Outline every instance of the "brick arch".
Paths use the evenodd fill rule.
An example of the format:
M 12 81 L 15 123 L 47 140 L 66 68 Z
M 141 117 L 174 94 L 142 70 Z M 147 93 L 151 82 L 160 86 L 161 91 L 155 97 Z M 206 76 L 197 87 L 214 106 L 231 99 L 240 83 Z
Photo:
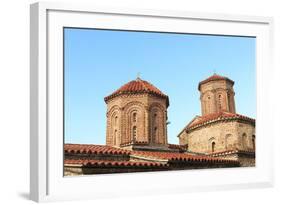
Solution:
M 226 106 L 225 104 L 226 100 L 225 97 L 225 93 L 222 89 L 218 89 L 220 90 L 217 90 L 215 96 L 216 100 L 217 110 L 218 111 L 226 110 Z
M 143 108 L 141 109 L 145 109 L 145 105 L 142 103 L 138 101 L 132 101 L 128 103 L 122 108 L 124 108 L 124 112 L 127 113 L 127 110 L 132 108 L 133 106 L 137 106 Z
M 209 91 L 204 92 L 202 97 L 202 101 L 204 114 L 207 114 L 215 112 L 215 100 L 216 96 L 215 93 L 209 90 Z
M 164 106 L 159 103 L 152 103 L 149 107 L 149 111 L 150 111 L 154 108 L 156 107 L 160 109 L 161 111 L 165 112 L 165 110 L 166 110 Z
M 209 152 L 215 152 L 216 150 L 216 146 L 215 148 L 216 144 L 216 140 L 215 137 L 211 137 L 210 139 L 209 137 L 208 144 L 208 148 Z
M 217 88 L 213 90 L 216 92 L 226 92 L 228 90 L 225 88 Z
M 235 113 L 236 111 L 235 107 L 235 103 L 234 99 L 235 93 L 233 90 L 229 89 L 228 88 L 226 96 L 227 98 L 229 111 Z
M 112 113 L 118 110 L 120 113 L 121 108 L 117 105 L 115 105 L 111 107 L 107 113 L 107 117 L 108 116 L 112 115 Z
M 146 113 L 144 104 L 140 102 L 136 101 L 135 101 L 127 103 L 124 107 L 124 112 L 123 110 L 124 115 L 123 124 L 126 137 L 125 141 L 128 142 L 132 141 L 133 139 L 133 132 L 137 132 L 136 133 L 136 137 L 135 140 L 138 141 L 144 141 L 147 139 L 144 139 L 145 133 L 145 117 Z M 136 122 L 133 121 L 133 116 L 135 112 L 136 114 Z M 133 131 L 133 128 L 137 130 L 135 131 Z
M 119 146 L 121 142 L 121 136 L 120 138 L 121 128 L 121 110 L 119 106 L 116 105 L 112 107 L 107 114 L 107 127 L 108 125 L 107 132 L 107 139 L 109 144 L 115 146 Z M 116 118 L 117 116 L 117 120 Z
M 165 130 L 166 122 L 166 109 L 159 103 L 154 103 L 150 105 L 149 110 L 149 141 L 150 143 L 165 144 L 166 142 L 166 128 Z

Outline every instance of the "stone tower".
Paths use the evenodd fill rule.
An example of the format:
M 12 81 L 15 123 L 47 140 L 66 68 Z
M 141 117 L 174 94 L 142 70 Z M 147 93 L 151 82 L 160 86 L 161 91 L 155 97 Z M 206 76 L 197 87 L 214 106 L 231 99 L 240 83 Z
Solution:
M 200 82 L 198 88 L 200 92 L 201 107 L 202 115 L 206 115 L 214 113 L 216 113 L 224 111 L 232 113 L 235 113 L 235 102 L 234 97 L 235 93 L 233 89 L 234 81 L 233 81 L 228 78 L 215 74 L 210 77 Z
M 106 144 L 110 146 L 133 148 L 133 146 L 145 145 L 147 147 L 163 146 L 167 145 L 167 128 L 166 124 L 167 118 L 167 108 L 169 105 L 169 100 L 168 96 L 164 94 L 157 88 L 148 82 L 138 78 L 137 79 L 129 82 L 108 96 L 104 98 L 107 105 L 107 117 L 106 140 Z
M 193 153 L 202 153 L 214 156 L 219 156 L 231 159 L 239 160 L 242 166 L 254 166 L 255 162 L 255 119 L 236 113 L 235 108 L 234 93 L 233 86 L 235 82 L 228 78 L 214 74 L 205 80 L 201 81 L 198 86 L 201 96 L 200 96 L 202 112 L 202 116 L 195 116 L 184 128 L 178 135 L 179 140 L 181 145 L 187 145 L 189 151 Z

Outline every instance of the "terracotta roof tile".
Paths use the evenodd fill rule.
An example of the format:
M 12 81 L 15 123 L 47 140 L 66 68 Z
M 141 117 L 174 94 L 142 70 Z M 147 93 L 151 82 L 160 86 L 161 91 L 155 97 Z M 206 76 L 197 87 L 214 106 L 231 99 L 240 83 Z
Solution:
M 167 160 L 170 162 L 180 161 L 183 162 L 196 162 L 201 163 L 199 162 L 218 163 L 232 163 L 236 164 L 239 163 L 235 160 L 220 159 L 218 158 L 207 156 L 202 156 L 192 155 L 184 153 L 168 152 L 160 152 L 142 151 L 134 151 L 130 154 L 134 156 L 139 156 L 146 157 L 152 159 Z
M 78 159 L 65 159 L 64 162 L 64 164 L 70 164 L 83 166 L 100 167 L 123 167 L 166 167 L 169 165 L 167 164 L 166 164 L 158 162 L 146 162 L 128 161 L 118 161 L 100 160 L 96 160 Z
M 235 150 L 229 150 L 217 152 L 211 153 L 207 155 L 210 156 L 215 157 L 222 156 L 223 156 L 231 154 L 241 153 L 248 154 L 255 154 L 255 150 L 251 149 L 247 150 L 233 149 Z
M 65 144 L 64 149 L 66 153 L 70 153 L 77 154 L 82 153 L 89 154 L 87 153 L 100 154 L 105 154 L 122 155 L 145 158 L 149 160 L 155 160 L 155 162 L 145 162 L 123 161 L 117 161 L 113 160 L 111 161 L 107 160 L 79 159 L 65 159 L 65 164 L 74 164 L 84 166 L 86 165 L 91 166 L 161 166 L 164 164 L 156 161 L 166 160 L 166 162 L 182 162 L 211 163 L 220 163 L 235 164 L 239 163 L 235 160 L 220 159 L 220 158 L 209 156 L 200 156 L 183 153 L 173 152 L 148 151 L 131 151 L 112 147 L 104 145 L 96 145 L 74 144 Z
M 226 80 L 233 84 L 235 84 L 233 83 L 235 82 L 230 79 L 226 77 L 215 74 L 211 76 L 204 80 L 199 83 L 198 88 L 200 91 L 200 87 L 201 85 L 211 81 L 222 80 Z
M 198 127 L 207 123 L 209 123 L 220 120 L 235 119 L 240 119 L 249 121 L 253 123 L 255 122 L 255 119 L 235 113 L 225 112 L 227 111 L 221 111 L 223 112 L 214 113 L 206 115 L 200 116 L 186 127 L 186 130 L 192 129 L 196 127 Z
M 65 143 L 64 148 L 65 153 L 79 153 L 92 154 L 90 153 L 97 154 L 107 154 L 124 155 L 129 155 L 131 151 L 127 150 L 121 149 L 105 145 L 84 144 L 66 144 Z
M 129 82 L 122 86 L 111 94 L 104 98 L 104 99 L 106 102 L 110 99 L 123 94 L 136 94 L 141 93 L 139 94 L 146 93 L 156 95 L 167 99 L 167 104 L 169 103 L 168 100 L 168 96 L 161 92 L 160 90 L 150 83 L 146 81 L 139 78 L 136 78 L 138 79 Z

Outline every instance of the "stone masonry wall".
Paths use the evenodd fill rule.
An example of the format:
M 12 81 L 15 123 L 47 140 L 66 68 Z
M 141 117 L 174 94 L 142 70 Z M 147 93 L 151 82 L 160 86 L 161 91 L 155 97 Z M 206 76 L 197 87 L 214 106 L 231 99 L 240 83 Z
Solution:
M 190 133 L 183 132 L 179 137 L 180 144 L 185 145 L 183 144 L 188 144 L 188 150 L 193 152 L 206 153 L 218 152 L 223 151 L 236 149 L 245 150 L 253 149 L 254 147 L 253 135 L 255 135 L 255 126 L 244 122 L 240 122 L 236 120 L 234 121 L 222 121 L 208 125 L 202 126 L 202 127 L 189 132 Z M 215 143 L 213 150 L 212 147 L 212 143 Z

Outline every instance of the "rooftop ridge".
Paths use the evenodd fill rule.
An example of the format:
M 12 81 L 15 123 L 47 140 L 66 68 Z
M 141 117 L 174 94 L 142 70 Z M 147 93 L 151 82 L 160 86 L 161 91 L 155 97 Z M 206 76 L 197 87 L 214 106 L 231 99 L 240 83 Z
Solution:
M 200 119 L 194 123 L 190 123 L 186 128 L 186 130 L 194 129 L 202 126 L 206 124 L 216 122 L 222 120 L 239 119 L 245 120 L 253 122 L 255 122 L 255 119 L 245 116 L 240 114 L 223 111 L 220 111 L 222 112 L 208 114 L 208 115 L 199 116 Z
M 221 80 L 225 80 L 229 82 L 233 85 L 234 85 L 234 81 L 230 79 L 227 77 L 220 75 L 219 75 L 215 73 L 213 75 L 209 77 L 204 80 L 200 81 L 198 86 L 198 90 L 200 90 L 201 85 L 207 83 L 211 81 Z
M 145 93 L 155 95 L 162 98 L 166 98 L 167 100 L 167 104 L 169 104 L 168 101 L 168 96 L 166 95 L 160 90 L 152 84 L 147 81 L 141 79 L 138 76 L 136 80 L 133 80 L 123 85 L 112 93 L 104 98 L 105 102 L 115 97 L 125 94 L 141 94 Z

